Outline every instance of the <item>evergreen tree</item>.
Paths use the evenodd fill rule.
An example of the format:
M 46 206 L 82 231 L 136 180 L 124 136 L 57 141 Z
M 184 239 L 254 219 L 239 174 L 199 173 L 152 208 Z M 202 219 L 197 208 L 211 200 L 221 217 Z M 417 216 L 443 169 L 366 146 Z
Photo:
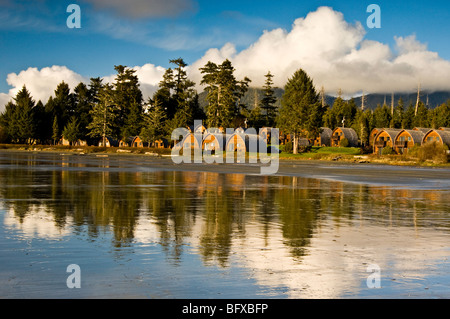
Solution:
M 140 132 L 142 127 L 142 113 L 141 108 L 136 104 L 138 103 L 135 103 L 131 104 L 129 113 L 123 127 L 121 131 L 121 137 L 124 139 L 131 136 L 135 136 L 139 135 Z
M 52 130 L 52 134 L 53 144 L 56 145 L 59 140 L 60 136 L 59 129 L 58 120 L 57 116 L 55 116 L 53 121 Z
M 63 81 L 56 87 L 55 93 L 55 97 L 50 100 L 46 107 L 47 113 L 53 118 L 56 116 L 58 119 L 58 125 L 60 128 L 65 126 L 71 117 L 75 115 L 75 109 L 74 96 L 70 92 L 70 88 L 68 84 Z
M 404 110 L 404 103 L 402 98 L 400 98 L 397 103 L 396 107 L 394 109 L 394 113 L 392 119 L 392 123 L 391 127 L 396 128 L 403 128 L 403 124 Z
M 89 132 L 87 128 L 92 119 L 91 118 L 90 111 L 92 110 L 93 104 L 91 103 L 90 90 L 84 83 L 80 83 L 75 87 L 74 92 L 75 114 L 78 120 L 77 124 L 78 122 L 79 135 L 77 139 L 82 139 L 86 140 Z
M 166 113 L 160 101 L 156 99 L 150 110 L 143 116 L 143 126 L 140 133 L 140 136 L 151 145 L 153 143 L 157 140 L 165 137 L 166 135 L 165 127 L 166 117 Z
M 412 126 L 415 127 L 421 127 L 426 128 L 430 126 L 429 115 L 429 111 L 427 107 L 424 103 L 420 101 L 419 104 L 417 111 L 417 115 L 415 115 L 413 121 Z
M 113 130 L 112 135 L 120 137 L 125 132 L 131 132 L 136 130 L 135 125 L 132 121 L 127 119 L 132 111 L 134 112 L 133 117 L 138 113 L 142 113 L 142 106 L 143 98 L 139 83 L 138 77 L 135 75 L 136 71 L 125 66 L 121 65 L 114 67 L 117 73 L 113 86 L 112 95 L 112 103 L 117 107 L 117 114 L 114 125 L 111 125 L 111 129 Z
M 307 123 L 312 123 L 311 116 L 314 112 L 314 110 L 320 102 L 312 80 L 302 69 L 300 69 L 294 73 L 293 77 L 289 79 L 285 87 L 285 93 L 283 94 L 281 107 L 277 121 L 280 128 L 284 131 L 292 134 L 293 146 L 294 155 L 298 153 L 298 138 L 302 136 L 305 137 L 305 132 L 311 132 L 312 129 L 320 130 L 320 127 L 312 127 Z
M 432 118 L 431 123 L 433 128 L 437 129 L 441 127 L 450 127 L 450 100 L 447 101 L 447 102 L 437 107 L 432 114 Z
M 34 138 L 42 144 L 48 139 L 47 130 L 48 130 L 46 126 L 47 124 L 47 114 L 45 111 L 45 107 L 41 101 L 38 101 L 38 102 L 34 108 L 33 113 L 33 122 L 35 127 L 34 134 Z
M 103 87 L 99 93 L 99 101 L 93 108 L 90 112 L 92 117 L 92 121 L 87 127 L 89 131 L 89 136 L 95 138 L 101 137 L 103 140 L 103 145 L 105 145 L 106 137 L 113 135 L 118 130 L 115 126 L 115 120 L 117 116 L 118 110 L 117 106 L 114 103 L 114 92 L 112 86 L 108 84 Z
M 208 106 L 206 111 L 207 125 L 211 127 L 220 127 L 227 128 L 231 127 L 235 119 L 239 114 L 239 102 L 246 90 L 250 81 L 247 77 L 242 81 L 238 82 L 234 75 L 234 69 L 230 61 L 227 59 L 220 65 L 216 65 L 215 63 L 209 62 L 202 68 L 200 70 L 203 75 L 201 84 L 206 86 L 205 90 L 207 93 Z
M 411 103 L 404 114 L 402 121 L 402 128 L 405 129 L 412 129 L 414 124 L 413 123 L 415 115 L 415 105 L 414 107 Z
M 31 142 L 35 134 L 34 111 L 35 103 L 25 85 L 24 85 L 20 91 L 15 95 L 14 102 L 10 101 L 5 107 L 5 111 L 2 116 L 2 124 L 5 128 L 8 135 L 12 142 L 17 143 L 24 143 Z
M 375 127 L 382 128 L 388 128 L 390 127 L 391 117 L 391 112 L 389 107 L 385 104 L 382 106 L 378 106 L 374 111 L 374 113 Z
M 263 88 L 264 93 L 264 97 L 261 101 L 261 107 L 264 111 L 265 119 L 265 126 L 272 127 L 275 123 L 276 114 L 277 108 L 275 105 L 277 99 L 275 96 L 273 87 L 273 79 L 272 81 L 273 75 L 269 72 L 265 75 L 266 79 L 265 84 Z
M 80 125 L 76 117 L 72 117 L 71 119 L 64 129 L 62 133 L 65 139 L 69 141 L 71 145 L 75 144 L 80 138 L 81 137 L 80 130 Z

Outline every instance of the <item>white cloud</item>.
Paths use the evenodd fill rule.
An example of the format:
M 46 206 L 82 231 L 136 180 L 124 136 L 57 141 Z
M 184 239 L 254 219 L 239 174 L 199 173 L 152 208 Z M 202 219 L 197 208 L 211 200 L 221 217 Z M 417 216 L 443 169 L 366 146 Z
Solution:
M 41 69 L 31 67 L 18 73 L 9 73 L 6 82 L 12 87 L 7 94 L 3 93 L 0 94 L 0 111 L 4 111 L 4 105 L 15 96 L 20 89 L 25 85 L 27 89 L 35 100 L 36 102 L 40 100 L 45 104 L 50 96 L 53 94 L 58 84 L 59 84 L 63 81 L 69 85 L 72 89 L 81 82 L 85 82 L 89 81 L 84 77 L 71 70 L 64 66 L 54 66 L 50 67 L 46 67 Z
M 302 18 L 297 19 L 293 24 L 291 30 L 277 29 L 265 31 L 257 41 L 244 50 L 237 52 L 235 44 L 229 42 L 220 48 L 210 48 L 203 56 L 188 67 L 189 77 L 202 89 L 199 85 L 202 76 L 199 69 L 209 61 L 219 63 L 229 58 L 236 70 L 236 76 L 239 80 L 246 76 L 251 77 L 253 86 L 262 86 L 265 74 L 270 70 L 274 77 L 275 85 L 283 88 L 287 81 L 297 69 L 302 68 L 312 77 L 317 87 L 324 86 L 327 92 L 332 94 L 341 89 L 346 96 L 364 91 L 368 93 L 413 92 L 420 81 L 423 89 L 432 91 L 441 90 L 450 90 L 450 62 L 441 58 L 437 53 L 429 51 L 426 44 L 419 42 L 414 35 L 406 37 L 395 37 L 395 49 L 381 42 L 364 39 L 365 31 L 361 23 L 351 24 L 345 21 L 343 14 L 328 7 L 321 7 Z M 25 84 L 35 99 L 45 102 L 62 80 L 66 81 L 72 88 L 78 83 L 87 79 L 64 66 L 54 66 L 42 69 L 30 68 L 17 74 L 8 74 L 7 83 L 13 87 L 8 94 L 0 94 L 0 107 Z M 164 67 L 148 64 L 133 67 L 137 72 L 145 98 L 151 96 L 155 91 L 165 71 Z M 105 82 L 113 82 L 115 75 L 104 76 Z
M 424 89 L 433 90 L 450 90 L 450 62 L 440 58 L 438 54 L 427 50 L 427 45 L 417 41 L 414 35 L 407 37 L 396 37 L 396 53 L 387 44 L 364 39 L 365 31 L 361 23 L 350 24 L 345 21 L 343 14 L 328 7 L 322 7 L 295 21 L 290 31 L 279 29 L 267 31 L 253 44 L 238 54 L 233 45 L 228 43 L 221 49 L 211 49 L 191 67 L 191 76 L 197 80 L 201 78 L 198 69 L 208 61 L 219 62 L 227 58 L 233 62 L 238 79 L 248 75 L 253 81 L 253 85 L 262 86 L 265 75 L 269 69 L 274 76 L 275 85 L 282 87 L 297 69 L 302 68 L 311 76 L 318 87 L 323 85 L 328 93 L 335 93 L 340 89 L 349 95 L 363 91 L 373 93 L 383 93 L 395 91 L 413 91 L 420 82 Z

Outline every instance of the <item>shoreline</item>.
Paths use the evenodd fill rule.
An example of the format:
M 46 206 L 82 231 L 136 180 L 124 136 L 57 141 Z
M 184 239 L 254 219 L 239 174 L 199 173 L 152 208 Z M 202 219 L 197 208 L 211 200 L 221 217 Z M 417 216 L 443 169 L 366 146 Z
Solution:
M 326 162 L 356 164 L 381 165 L 386 165 L 398 167 L 417 167 L 440 168 L 450 168 L 450 163 L 438 163 L 431 161 L 422 162 L 410 160 L 401 159 L 399 155 L 378 156 L 374 154 L 350 155 L 343 153 L 330 154 L 325 153 L 320 157 L 313 156 L 317 154 L 307 153 L 297 155 L 289 154 L 286 155 L 282 153 L 279 158 L 280 162 L 288 163 L 303 162 Z M 0 144 L 0 151 L 7 151 L 26 152 L 31 153 L 35 152 L 40 153 L 68 153 L 72 155 L 78 155 L 139 156 L 154 158 L 163 158 L 171 156 L 171 149 L 137 148 L 107 148 L 92 146 L 41 146 L 4 144 Z
M 275 175 L 260 175 L 261 164 L 237 163 L 209 164 L 205 163 L 199 164 L 175 164 L 169 156 L 165 155 L 152 156 L 143 154 L 125 153 L 105 153 L 99 152 L 82 154 L 61 149 L 50 151 L 22 150 L 12 149 L 0 149 L 0 153 L 35 154 L 58 156 L 65 156 L 73 158 L 74 167 L 82 161 L 93 165 L 93 171 L 106 170 L 142 172 L 151 170 L 206 173 L 234 174 L 254 176 L 285 177 L 296 177 L 374 186 L 387 187 L 397 187 L 411 189 L 450 190 L 450 167 L 406 165 L 393 165 L 382 163 L 356 163 L 352 161 L 337 161 L 294 159 L 284 160 L 280 159 L 278 171 Z M 110 160 L 107 167 L 102 167 L 98 162 L 106 159 Z M 59 163 L 59 157 L 54 163 Z

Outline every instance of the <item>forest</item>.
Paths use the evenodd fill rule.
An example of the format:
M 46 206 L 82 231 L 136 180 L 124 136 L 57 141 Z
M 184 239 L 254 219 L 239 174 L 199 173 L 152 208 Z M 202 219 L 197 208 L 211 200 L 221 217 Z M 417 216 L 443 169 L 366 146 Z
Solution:
M 120 65 L 113 67 L 117 74 L 113 83 L 104 83 L 100 77 L 90 79 L 90 84 L 80 83 L 72 90 L 63 80 L 56 88 L 53 95 L 45 102 L 34 100 L 25 84 L 12 100 L 5 105 L 5 110 L 0 116 L 0 143 L 54 145 L 63 138 L 74 144 L 81 139 L 89 145 L 97 145 L 102 138 L 109 137 L 119 140 L 138 135 L 151 146 L 154 141 L 164 138 L 170 140 L 171 132 L 177 128 L 191 126 L 195 120 L 204 120 L 205 126 L 227 128 L 250 127 L 257 129 L 264 127 L 277 127 L 283 132 L 289 132 L 295 139 L 301 137 L 313 138 L 319 134 L 321 127 L 335 128 L 343 126 L 353 128 L 358 134 L 361 145 L 367 145 L 372 128 L 396 128 L 411 129 L 415 127 L 426 127 L 431 128 L 450 127 L 450 100 L 434 108 L 430 108 L 423 102 L 405 104 L 401 98 L 390 105 L 380 104 L 373 110 L 356 104 L 355 99 L 345 100 L 339 91 L 331 106 L 327 104 L 323 87 L 318 90 L 306 72 L 301 69 L 295 71 L 284 87 L 281 98 L 275 97 L 274 76 L 269 70 L 264 77 L 265 83 L 261 90 L 261 97 L 250 106 L 245 97 L 253 81 L 247 77 L 237 80 L 232 62 L 226 60 L 221 64 L 210 62 L 201 68 L 203 92 L 197 92 L 195 83 L 188 78 L 184 59 L 170 60 L 171 67 L 167 69 L 154 95 L 145 100 L 140 89 L 139 80 L 133 69 Z M 200 94 L 206 100 L 200 104 Z

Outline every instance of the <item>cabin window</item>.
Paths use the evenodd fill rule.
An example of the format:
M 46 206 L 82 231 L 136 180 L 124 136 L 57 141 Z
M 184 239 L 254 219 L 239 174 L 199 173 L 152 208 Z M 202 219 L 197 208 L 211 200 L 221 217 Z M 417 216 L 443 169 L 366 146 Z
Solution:
M 408 141 L 411 142 L 411 137 L 408 137 Z
M 239 142 L 237 145 L 238 149 L 241 145 Z
M 405 137 L 403 136 L 400 137 L 400 142 L 405 142 Z
M 436 139 L 439 143 L 440 142 L 440 138 L 438 137 L 436 137 Z
M 432 142 L 433 141 L 433 137 L 428 137 L 427 140 L 428 142 Z

